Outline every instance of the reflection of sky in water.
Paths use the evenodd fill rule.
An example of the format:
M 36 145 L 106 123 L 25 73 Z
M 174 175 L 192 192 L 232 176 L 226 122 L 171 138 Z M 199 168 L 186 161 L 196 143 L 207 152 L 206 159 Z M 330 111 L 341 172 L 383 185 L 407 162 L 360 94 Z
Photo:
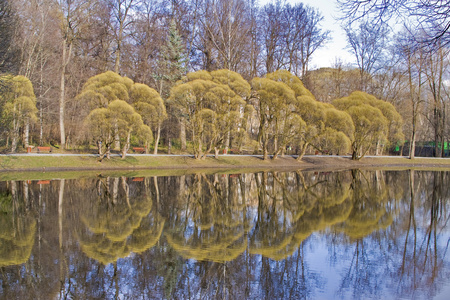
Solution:
M 166 178 L 159 178 L 158 189 L 152 184 L 128 181 L 129 189 L 135 197 L 131 202 L 140 207 L 139 193 L 154 195 L 157 190 L 164 191 L 148 216 L 141 218 L 152 222 L 137 221 L 140 225 L 125 241 L 128 246 L 139 236 L 152 239 L 142 253 L 125 252 L 125 256 L 105 266 L 81 251 L 82 235 L 91 231 L 86 223 L 81 222 L 81 216 L 89 218 L 94 207 L 109 212 L 103 216 L 112 217 L 111 222 L 123 223 L 120 218 L 122 210 L 116 212 L 108 191 L 98 189 L 97 180 L 65 181 L 64 199 L 59 199 L 59 180 L 44 188 L 32 184 L 24 185 L 18 182 L 8 184 L 0 183 L 0 189 L 14 205 L 16 219 L 22 213 L 39 217 L 35 245 L 27 264 L 5 267 L 5 277 L 0 278 L 0 298 L 11 296 L 37 297 L 48 294 L 48 287 L 58 290 L 84 298 L 160 298 L 168 295 L 172 298 L 262 298 L 351 299 L 447 299 L 450 294 L 450 275 L 448 209 L 450 194 L 446 187 L 436 190 L 436 180 L 443 179 L 443 183 L 448 182 L 449 174 L 441 178 L 433 173 L 416 171 L 416 198 L 411 208 L 408 174 L 404 172 L 385 172 L 375 184 L 355 185 L 349 172 L 321 174 L 305 173 L 301 183 L 296 185 L 297 175 L 293 173 L 275 178 L 271 175 L 267 176 L 266 200 L 259 199 L 255 176 L 242 177 L 242 181 L 221 176 L 217 185 L 201 185 L 206 192 L 198 197 L 180 197 L 174 188 L 169 189 L 164 185 Z M 372 230 L 362 238 L 351 239 L 342 223 L 352 219 L 362 223 L 366 215 L 361 207 L 377 212 L 383 208 L 394 217 L 387 228 L 374 224 Z M 331 218 L 321 212 L 330 213 L 328 204 L 335 200 L 321 195 L 321 191 L 332 192 L 333 187 L 346 191 L 350 187 L 363 189 L 349 194 L 356 215 L 347 215 L 346 210 L 331 210 L 345 215 L 347 219 Z M 214 261 L 197 261 L 188 256 L 196 253 L 202 257 L 214 257 Z M 204 211 L 207 225 L 203 231 L 197 225 Z M 241 251 L 235 260 L 229 261 L 221 254 L 232 256 L 235 249 Z M 162 232 L 153 228 L 158 220 L 166 221 Z M 291 197 L 290 207 L 285 201 L 274 200 L 285 194 Z M 414 211 L 415 231 L 413 222 L 409 223 L 410 211 Z M 242 194 L 251 200 L 242 207 Z M 363 178 L 370 180 L 373 174 L 366 171 Z M 64 204 L 63 214 L 59 215 L 58 204 Z M 179 245 L 179 249 L 170 244 L 170 237 Z M 316 213 L 323 222 L 313 222 Z M 108 251 L 118 251 L 113 242 Z M 335 222 L 330 226 L 322 228 L 324 222 Z M 395 189 L 384 191 L 388 186 L 389 181 Z M 59 243 L 60 232 L 63 238 L 62 249 Z M 310 189 L 306 194 L 302 189 L 305 185 Z M 125 195 L 120 184 L 119 195 Z M 243 232 L 238 240 L 231 238 Z M 338 190 L 335 195 L 348 195 Z M 0 238 L 10 235 L 0 232 Z M 352 195 L 365 198 L 355 200 Z M 18 220 L 7 220 L 14 225 Z M 215 242 L 224 244 L 217 248 Z M 63 224 L 62 233 L 58 224 Z M 196 199 L 192 203 L 185 199 Z M 245 181 L 245 187 L 238 186 Z M 286 242 L 286 247 L 279 246 Z

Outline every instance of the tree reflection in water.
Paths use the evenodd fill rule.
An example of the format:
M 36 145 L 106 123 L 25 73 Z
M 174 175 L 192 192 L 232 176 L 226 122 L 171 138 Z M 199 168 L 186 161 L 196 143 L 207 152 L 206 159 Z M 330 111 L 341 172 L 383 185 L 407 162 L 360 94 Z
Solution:
M 355 170 L 335 173 L 301 172 L 269 172 L 242 174 L 197 174 L 174 177 L 131 178 L 121 177 L 103 177 L 53 181 L 46 185 L 24 181 L 0 182 L 0 297 L 38 298 L 132 298 L 136 299 L 157 298 L 240 298 L 361 298 L 432 297 L 450 285 L 447 253 L 449 240 L 448 211 L 449 191 L 446 187 L 450 177 L 448 172 L 399 172 Z
M 117 259 L 127 257 L 132 252 L 137 253 L 141 253 L 154 246 L 158 241 L 163 229 L 164 221 L 156 215 L 150 213 L 152 209 L 152 199 L 144 193 L 135 197 L 130 197 L 130 190 L 125 177 L 111 179 L 113 182 L 112 192 L 110 185 L 111 178 L 107 178 L 103 181 L 99 181 L 100 185 L 97 201 L 91 201 L 91 207 L 81 217 L 82 222 L 85 226 L 86 230 L 79 230 L 79 239 L 82 251 L 88 256 L 100 262 L 105 265 L 115 262 Z M 122 183 L 119 187 L 119 181 Z
M 36 222 L 27 206 L 27 201 L 18 195 L 17 186 L 17 182 L 11 180 L 10 184 L 11 190 L 2 192 L 0 194 L 0 268 L 3 267 L 13 265 L 18 265 L 26 263 L 30 257 L 35 238 L 36 226 Z

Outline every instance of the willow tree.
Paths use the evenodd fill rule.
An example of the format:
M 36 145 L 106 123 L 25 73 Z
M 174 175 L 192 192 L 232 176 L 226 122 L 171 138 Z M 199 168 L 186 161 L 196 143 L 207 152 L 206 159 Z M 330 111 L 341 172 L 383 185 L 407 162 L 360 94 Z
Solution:
M 228 147 L 230 136 L 242 127 L 243 117 L 241 111 L 245 106 L 244 97 L 248 96 L 250 92 L 250 87 L 246 81 L 237 73 L 226 70 L 218 70 L 213 72 L 201 71 L 190 73 L 181 81 L 171 89 L 171 93 L 169 98 L 169 102 L 176 112 L 180 120 L 185 120 L 188 128 L 190 130 L 194 147 L 194 154 L 196 158 L 205 158 L 208 153 L 214 149 L 217 158 L 220 148 L 224 146 Z
M 338 174 L 328 174 L 326 179 L 321 175 L 305 178 L 301 172 L 294 174 L 282 174 L 272 173 L 262 174 L 256 182 L 258 193 L 258 211 L 257 222 L 249 235 L 249 253 L 258 254 L 277 260 L 281 260 L 292 255 L 310 235 L 346 220 L 350 214 L 352 207 L 350 186 L 351 180 L 342 173 Z M 272 176 L 274 180 L 267 180 Z
M 98 124 L 103 124 L 101 128 L 103 140 L 109 145 L 103 145 L 110 147 L 112 142 L 116 143 L 116 148 L 121 148 L 124 157 L 124 149 L 128 150 L 130 143 L 129 135 L 132 133 L 137 134 L 139 140 L 145 143 L 148 149 L 149 143 L 153 140 L 152 133 L 147 131 L 152 127 L 155 131 L 158 139 L 160 135 L 160 125 L 167 116 L 163 101 L 157 92 L 144 84 L 134 83 L 131 79 L 121 76 L 113 72 L 109 71 L 92 77 L 85 84 L 81 92 L 76 99 L 86 104 L 92 115 L 89 119 L 88 127 L 93 130 L 92 123 L 93 118 L 106 120 L 116 127 L 111 129 L 99 120 Z M 116 103 L 121 112 L 117 111 L 116 121 L 112 121 L 109 117 L 105 115 L 106 111 L 100 110 L 103 108 L 108 109 L 109 105 L 115 101 L 123 101 Z M 96 141 L 100 155 L 101 145 L 100 139 Z M 140 119 L 133 114 L 135 113 L 140 114 Z M 157 151 L 157 143 L 155 146 L 155 154 Z M 115 122 L 119 119 L 123 121 L 117 122 Z M 110 149 L 106 148 L 108 154 Z M 123 126 L 119 127 L 120 122 Z M 126 132 L 122 132 L 126 128 Z M 108 135 L 112 132 L 112 136 Z
M 35 240 L 36 226 L 36 221 L 24 208 L 25 205 L 22 205 L 14 198 L 12 193 L 7 192 L 0 194 L 0 268 L 12 265 L 18 265 L 27 262 L 30 257 Z
M 161 235 L 164 225 L 164 219 L 158 216 L 153 207 L 151 197 L 135 198 L 127 197 L 111 197 L 111 193 L 105 193 L 100 195 L 98 200 L 86 214 L 82 216 L 83 229 L 78 232 L 78 238 L 83 252 L 88 256 L 96 260 L 105 265 L 117 261 L 117 259 L 126 257 L 132 253 L 141 253 L 154 246 L 158 241 Z M 126 191 L 120 189 L 117 193 Z
M 91 137 L 98 142 L 100 159 L 105 155 L 109 158 L 112 143 L 119 137 L 122 146 L 121 151 L 123 160 L 126 156 L 126 154 L 130 147 L 130 142 L 132 134 L 145 141 L 151 141 L 152 137 L 152 133 L 149 127 L 143 123 L 141 115 L 138 114 L 131 105 L 122 100 L 115 100 L 109 104 L 107 108 L 99 108 L 92 110 L 85 120 L 85 122 Z M 101 151 L 104 147 L 105 151 Z
M 274 154 L 275 159 L 283 146 L 278 144 L 281 139 L 284 144 L 298 132 L 301 130 L 304 123 L 300 116 L 294 113 L 290 107 L 296 100 L 294 91 L 285 84 L 266 78 L 254 78 L 251 83 L 253 89 L 256 93 L 256 98 L 258 99 L 259 117 L 259 130 L 258 139 L 263 150 L 264 160 L 268 159 L 269 147 L 269 142 L 273 142 Z
M 319 102 L 314 97 L 309 90 L 305 88 L 303 84 L 299 78 L 287 71 L 281 70 L 266 75 L 266 80 L 270 80 L 265 84 L 269 87 L 268 83 L 273 82 L 284 87 L 289 93 L 284 96 L 280 94 L 281 102 L 278 101 L 275 95 L 267 95 L 271 103 L 272 109 L 259 105 L 260 112 L 260 135 L 264 136 L 267 125 L 262 125 L 273 119 L 274 123 L 272 128 L 276 134 L 273 139 L 274 149 L 275 147 L 274 158 L 290 144 L 294 144 L 301 149 L 297 160 L 301 160 L 307 149 L 311 145 L 315 148 L 321 151 L 340 153 L 344 153 L 349 150 L 350 141 L 346 134 L 353 133 L 353 125 L 349 116 L 345 113 L 340 113 L 333 106 Z M 260 93 L 261 87 L 254 86 L 255 91 L 260 99 L 260 103 L 265 104 L 261 100 L 261 95 L 266 96 Z
M 85 83 L 81 92 L 77 97 L 78 100 L 85 101 L 89 106 L 91 108 L 103 107 L 113 101 L 118 99 L 128 101 L 129 99 L 129 91 L 132 87 L 134 83 L 130 78 L 123 77 L 118 74 L 111 71 L 108 71 L 89 78 L 86 83 Z
M 212 79 L 215 83 L 223 85 L 221 94 L 216 94 L 218 102 L 215 107 L 223 118 L 219 140 L 224 139 L 224 145 L 227 150 L 231 144 L 231 137 L 237 137 L 239 133 L 244 131 L 244 125 L 245 117 L 242 113 L 243 108 L 246 107 L 246 101 L 249 97 L 251 93 L 251 85 L 239 74 L 229 70 L 224 69 L 224 70 L 211 71 Z M 218 147 L 221 143 L 217 143 L 215 149 L 217 155 Z
M 212 261 L 221 263 L 234 260 L 247 249 L 247 234 L 250 228 L 250 220 L 246 212 L 246 205 L 237 197 L 231 196 L 239 194 L 232 191 L 239 185 L 228 185 L 229 178 L 212 175 L 212 178 L 204 174 L 196 174 L 192 184 L 187 190 L 186 202 L 180 201 L 175 209 L 174 219 L 165 231 L 168 244 L 176 250 L 179 254 L 188 259 L 195 259 L 201 261 Z
M 157 91 L 151 88 L 144 84 L 135 83 L 132 87 L 130 93 L 130 101 L 132 105 L 135 109 L 142 117 L 145 125 L 149 126 L 155 133 L 154 154 L 157 154 L 158 150 L 158 146 L 161 134 L 161 126 L 163 122 L 167 117 L 166 109 L 163 101 L 161 97 Z
M 23 76 L 5 76 L 0 78 L 0 80 L 5 86 L 4 92 L 0 94 L 0 101 L 3 126 L 7 132 L 7 139 L 11 138 L 11 152 L 15 152 L 19 141 L 20 133 L 23 132 L 23 143 L 24 147 L 28 147 L 29 143 L 29 138 L 30 124 L 37 120 L 36 98 L 34 93 L 32 84 L 29 79 Z
M 367 180 L 368 174 L 363 174 L 361 171 L 355 170 L 351 172 L 353 178 L 351 188 L 352 189 L 351 198 L 352 205 L 351 212 L 346 220 L 340 224 L 336 225 L 334 228 L 337 232 L 341 232 L 345 234 L 350 238 L 354 240 L 361 239 L 379 230 L 388 228 L 392 224 L 395 211 L 389 201 L 391 199 L 386 186 L 386 182 L 377 178 Z M 372 176 L 377 176 L 374 172 Z
M 351 137 L 352 149 L 352 159 L 357 160 L 363 157 L 368 153 L 371 148 L 375 148 L 377 153 L 381 152 L 382 147 L 394 144 L 402 141 L 404 137 L 402 131 L 402 126 L 403 122 L 401 116 L 391 104 L 366 93 L 357 91 L 346 97 L 334 100 L 332 104 L 338 109 L 347 112 L 352 118 L 355 129 Z

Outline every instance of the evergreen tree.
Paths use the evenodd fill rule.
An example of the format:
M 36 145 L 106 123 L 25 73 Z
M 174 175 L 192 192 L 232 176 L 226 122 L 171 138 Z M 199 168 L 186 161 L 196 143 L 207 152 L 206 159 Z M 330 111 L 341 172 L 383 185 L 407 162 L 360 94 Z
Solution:
M 174 85 L 178 81 L 187 73 L 187 60 L 184 51 L 183 41 L 181 36 L 179 33 L 175 19 L 171 19 L 166 45 L 162 46 L 162 58 L 159 65 L 159 73 L 153 76 L 157 82 L 160 95 L 165 100 L 169 98 L 170 90 Z M 174 123 L 180 122 L 180 132 L 181 146 L 182 150 L 186 150 L 186 144 L 185 121 L 183 117 L 177 121 L 174 117 L 172 113 L 170 113 L 170 117 L 166 123 L 165 129 L 168 142 L 172 134 L 171 129 Z M 167 105 L 167 111 L 171 112 L 171 107 Z

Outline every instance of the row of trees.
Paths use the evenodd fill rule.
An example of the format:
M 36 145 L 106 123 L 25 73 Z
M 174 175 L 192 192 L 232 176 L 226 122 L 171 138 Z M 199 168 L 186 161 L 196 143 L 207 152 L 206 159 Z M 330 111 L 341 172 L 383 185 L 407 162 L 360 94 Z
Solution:
M 75 100 L 87 110 L 78 114 L 78 123 L 83 123 L 82 133 L 86 141 L 96 143 L 100 155 L 109 157 L 112 148 L 120 149 L 124 159 L 132 143 L 149 148 L 155 133 L 154 153 L 157 154 L 162 124 L 168 118 L 167 109 L 178 120 L 181 149 L 186 151 L 187 140 L 191 141 L 194 157 L 204 159 L 213 149 L 217 158 L 221 149 L 230 147 L 252 151 L 262 149 L 265 160 L 272 154 L 274 159 L 291 147 L 296 149 L 301 160 L 308 147 L 324 152 L 343 154 L 351 150 L 354 159 L 359 159 L 372 149 L 378 154 L 387 146 L 403 141 L 401 117 L 392 105 L 363 92 L 354 92 L 350 96 L 334 100 L 331 105 L 317 101 L 310 91 L 305 88 L 300 79 L 288 71 L 282 70 L 271 73 L 264 77 L 256 77 L 249 83 L 238 73 L 227 70 L 210 71 L 200 71 L 189 73 L 173 86 L 166 105 L 156 90 L 110 71 L 94 76 L 88 80 Z M 12 136 L 12 150 L 16 148 L 20 128 L 23 133 L 24 145 L 28 145 L 29 126 L 37 111 L 30 82 L 23 76 L 3 79 L 10 87 L 4 102 L 12 108 L 3 111 L 5 124 L 10 130 L 8 136 Z
M 87 107 L 86 114 L 80 113 L 77 118 L 85 124 L 82 131 L 87 140 L 92 139 L 97 144 L 99 155 L 109 157 L 112 146 L 120 149 L 124 158 L 132 143 L 143 144 L 148 149 L 155 133 L 154 153 L 157 154 L 162 124 L 167 118 L 167 108 L 179 122 L 181 147 L 185 151 L 187 136 L 192 143 L 195 158 L 205 158 L 213 149 L 217 158 L 220 149 L 232 147 L 254 151 L 262 148 L 265 160 L 270 153 L 276 158 L 291 146 L 297 149 L 301 160 L 309 145 L 322 152 L 347 153 L 351 148 L 354 160 L 362 157 L 375 145 L 377 154 L 386 146 L 403 140 L 401 117 L 392 105 L 362 92 L 356 92 L 347 97 L 335 100 L 332 105 L 319 102 L 304 86 L 299 78 L 286 71 L 276 71 L 262 78 L 254 78 L 250 84 L 238 73 L 226 70 L 190 72 L 172 88 L 166 106 L 158 93 L 147 85 L 135 83 L 130 79 L 110 71 L 94 76 L 87 81 L 81 92 L 75 99 L 82 107 Z M 37 111 L 30 82 L 24 77 L 17 76 L 13 78 L 5 78 L 4 82 L 11 82 L 10 93 L 5 94 L 8 98 L 3 101 L 13 108 L 4 111 L 4 120 L 11 129 L 7 137 L 12 136 L 12 150 L 16 149 L 20 128 L 23 132 L 24 145 L 28 145 L 29 126 Z
M 318 11 L 302 4 L 292 5 L 279 3 L 259 7 L 255 1 L 236 0 L 230 1 L 197 0 L 193 1 L 141 0 L 2 0 L 1 13 L 2 48 L 0 63 L 0 73 L 9 72 L 22 75 L 30 79 L 35 88 L 41 126 L 38 144 L 54 141 L 64 147 L 79 143 L 76 136 L 79 124 L 73 121 L 81 108 L 74 99 L 80 92 L 84 82 L 94 75 L 110 70 L 156 89 L 165 100 L 169 96 L 170 86 L 189 70 L 212 70 L 224 68 L 239 72 L 248 80 L 256 76 L 285 67 L 298 75 L 307 72 L 311 56 L 327 39 L 329 34 L 318 27 L 322 17 Z
M 437 156 L 444 156 L 444 144 L 450 140 L 449 124 L 446 117 L 449 113 L 446 79 L 448 72 L 448 58 L 445 5 L 434 7 L 430 1 L 405 3 L 401 1 L 390 2 L 384 6 L 378 1 L 366 5 L 365 1 L 340 0 L 350 53 L 354 54 L 356 65 L 346 66 L 337 59 L 333 68 L 311 70 L 311 57 L 332 38 L 329 32 L 321 28 L 322 17 L 319 11 L 301 3 L 293 5 L 278 1 L 261 6 L 254 0 L 187 0 L 179 1 L 157 0 L 1 0 L 0 28 L 2 39 L 0 46 L 0 74 L 8 73 L 28 77 L 33 84 L 39 121 L 30 127 L 33 144 L 57 144 L 63 148 L 81 145 L 85 140 L 82 130 L 83 121 L 78 116 L 89 114 L 90 110 L 75 99 L 89 78 L 109 70 L 155 89 L 168 107 L 168 117 L 161 126 L 161 142 L 168 146 L 179 137 L 180 118 L 169 104 L 170 90 L 186 73 L 201 70 L 212 71 L 227 69 L 240 74 L 248 81 L 283 68 L 301 79 L 317 100 L 328 103 L 358 90 L 372 94 L 393 104 L 406 122 L 403 129 L 411 145 L 410 154 L 414 156 L 414 140 L 427 141 L 434 140 Z M 386 20 L 392 20 L 394 15 L 410 16 L 397 21 L 409 25 L 399 35 L 391 33 L 399 27 L 390 27 Z M 4 135 L 3 145 L 13 140 Z M 8 128 L 2 127 L 2 133 L 9 132 Z

